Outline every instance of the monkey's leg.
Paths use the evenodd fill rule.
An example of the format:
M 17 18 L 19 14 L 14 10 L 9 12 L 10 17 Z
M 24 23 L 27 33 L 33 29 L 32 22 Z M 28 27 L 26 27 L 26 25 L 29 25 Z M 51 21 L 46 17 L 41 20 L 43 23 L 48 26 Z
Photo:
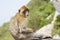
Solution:
M 18 38 L 14 38 L 16 40 L 20 40 Z
M 17 37 L 12 34 L 11 34 L 14 39 L 15 40 L 19 40 L 18 37 Z
M 31 28 L 26 27 L 28 28 L 23 28 L 22 34 L 23 33 L 24 34 L 25 33 L 26 34 L 33 33 L 33 29 Z

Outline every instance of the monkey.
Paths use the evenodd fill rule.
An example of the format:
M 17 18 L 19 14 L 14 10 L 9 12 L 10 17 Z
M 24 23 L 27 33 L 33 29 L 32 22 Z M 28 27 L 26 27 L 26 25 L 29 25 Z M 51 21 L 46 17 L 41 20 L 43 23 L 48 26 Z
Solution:
M 11 34 L 15 40 L 20 40 L 24 39 L 28 37 L 27 35 L 33 32 L 33 29 L 28 27 L 27 26 L 28 22 L 27 18 L 29 15 L 29 10 L 25 5 L 21 7 L 18 11 L 16 15 L 12 18 L 11 19 L 9 25 L 9 30 Z

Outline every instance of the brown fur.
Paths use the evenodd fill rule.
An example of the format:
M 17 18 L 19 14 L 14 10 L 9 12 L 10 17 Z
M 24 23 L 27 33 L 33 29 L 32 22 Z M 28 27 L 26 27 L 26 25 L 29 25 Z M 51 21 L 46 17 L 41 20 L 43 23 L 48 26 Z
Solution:
M 27 20 L 27 15 L 24 14 L 25 11 L 28 11 L 29 12 L 29 9 L 26 6 L 21 7 L 21 9 L 19 9 L 18 13 L 11 20 L 10 22 L 9 30 L 10 30 L 11 35 L 14 37 L 15 40 L 20 40 L 21 39 L 21 40 L 24 40 L 25 39 L 28 40 L 26 38 L 29 37 L 30 33 L 32 33 L 34 31 L 31 28 L 27 27 L 27 22 L 28 20 Z M 23 11 L 24 11 L 24 12 Z M 23 13 L 22 12 L 23 12 Z

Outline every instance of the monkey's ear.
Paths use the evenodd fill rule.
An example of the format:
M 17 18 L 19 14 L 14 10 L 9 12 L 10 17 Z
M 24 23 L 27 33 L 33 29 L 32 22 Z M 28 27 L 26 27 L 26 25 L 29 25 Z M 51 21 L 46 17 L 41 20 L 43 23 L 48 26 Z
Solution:
M 20 10 L 17 11 L 20 12 Z

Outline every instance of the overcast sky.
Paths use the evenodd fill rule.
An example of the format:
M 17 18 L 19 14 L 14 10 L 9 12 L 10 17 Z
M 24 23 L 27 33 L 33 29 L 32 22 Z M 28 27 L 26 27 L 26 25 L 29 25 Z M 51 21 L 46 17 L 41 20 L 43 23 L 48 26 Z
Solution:
M 0 26 L 4 24 L 2 23 L 8 22 L 11 18 L 11 17 L 15 15 L 18 10 L 22 5 L 26 5 L 30 0 L 0 0 Z

